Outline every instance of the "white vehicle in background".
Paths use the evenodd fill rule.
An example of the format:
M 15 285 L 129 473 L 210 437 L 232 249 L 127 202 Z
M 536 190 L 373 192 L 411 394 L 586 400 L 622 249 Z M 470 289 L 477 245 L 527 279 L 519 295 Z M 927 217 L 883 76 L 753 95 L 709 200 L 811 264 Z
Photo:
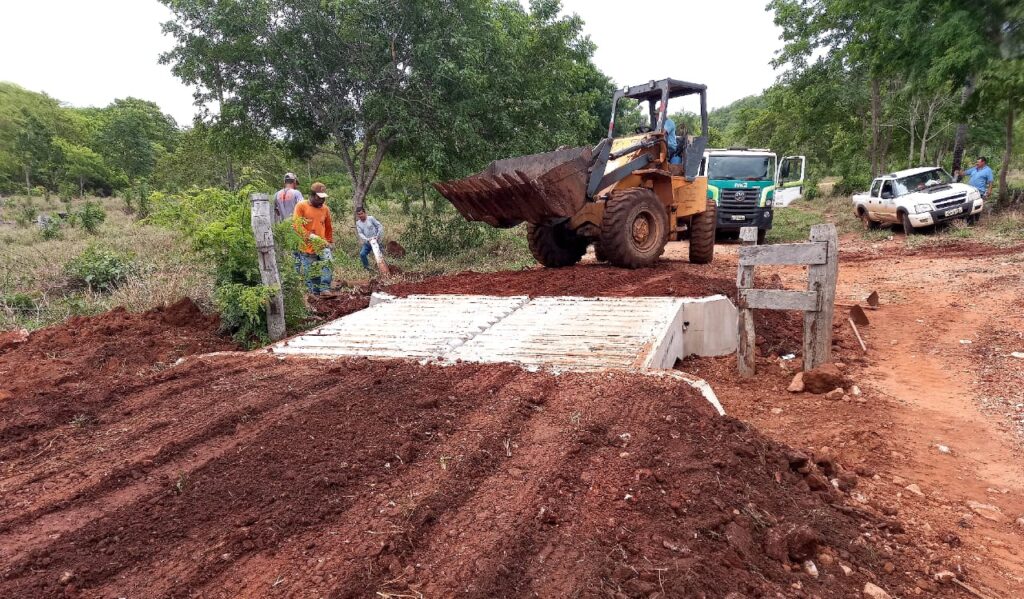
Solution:
M 956 219 L 966 219 L 971 225 L 979 218 L 983 208 L 983 198 L 977 189 L 969 185 L 955 182 L 945 170 L 939 167 L 918 167 L 884 175 L 874 179 L 868 192 L 854 194 L 852 199 L 855 212 L 867 228 L 874 229 L 884 225 L 900 224 L 908 234 L 917 229 Z

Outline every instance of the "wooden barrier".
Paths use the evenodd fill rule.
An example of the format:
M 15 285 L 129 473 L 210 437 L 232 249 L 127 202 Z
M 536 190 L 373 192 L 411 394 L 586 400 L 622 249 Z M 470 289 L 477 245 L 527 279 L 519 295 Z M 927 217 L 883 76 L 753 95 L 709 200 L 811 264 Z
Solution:
M 277 341 L 285 337 L 285 321 L 283 295 L 281 289 L 281 282 L 278 269 L 272 228 L 273 222 L 269 195 L 255 193 L 250 195 L 251 207 L 251 223 L 259 256 L 259 267 L 263 285 L 275 289 L 274 293 L 268 301 L 267 310 L 268 335 L 271 341 Z
M 838 270 L 838 246 L 835 226 L 831 224 L 812 225 L 809 242 L 763 246 L 756 246 L 757 230 L 752 227 L 741 228 L 741 238 L 743 245 L 740 249 L 737 283 L 738 328 L 739 336 L 737 367 L 742 376 L 749 377 L 755 374 L 755 333 L 753 315 L 753 309 L 799 310 L 804 312 L 803 354 L 803 367 L 807 371 L 831 360 L 832 322 Z M 808 265 L 808 291 L 794 291 L 759 289 L 754 288 L 754 274 L 756 265 Z

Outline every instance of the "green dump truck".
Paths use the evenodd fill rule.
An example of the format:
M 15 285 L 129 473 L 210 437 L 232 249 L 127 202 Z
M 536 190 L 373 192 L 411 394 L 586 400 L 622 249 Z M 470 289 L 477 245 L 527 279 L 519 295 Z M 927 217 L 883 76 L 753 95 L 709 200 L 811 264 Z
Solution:
M 701 165 L 699 175 L 708 178 L 708 197 L 717 203 L 717 231 L 726 236 L 737 236 L 740 228 L 750 226 L 758 228 L 758 243 L 763 243 L 766 233 L 772 226 L 774 207 L 783 207 L 802 196 L 802 188 L 807 160 L 802 156 L 788 156 L 779 161 L 775 153 L 768 149 L 746 148 L 706 149 Z

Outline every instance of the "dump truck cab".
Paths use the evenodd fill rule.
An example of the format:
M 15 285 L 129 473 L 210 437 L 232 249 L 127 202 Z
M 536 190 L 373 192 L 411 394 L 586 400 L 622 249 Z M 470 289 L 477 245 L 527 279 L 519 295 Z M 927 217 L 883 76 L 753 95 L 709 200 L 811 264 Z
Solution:
M 690 238 L 690 262 L 705 263 L 712 261 L 714 248 L 715 204 L 707 199 L 707 179 L 697 174 L 707 140 L 708 128 L 706 86 L 673 79 L 663 79 L 614 91 L 608 137 L 595 146 L 578 147 L 491 162 L 485 170 L 468 178 L 435 184 L 435 188 L 454 205 L 464 217 L 504 228 L 527 222 L 530 250 L 540 263 L 553 268 L 577 263 L 592 243 L 598 260 L 629 268 L 648 266 L 660 257 L 668 240 Z M 669 99 L 694 95 L 699 96 L 701 125 L 699 136 L 682 131 L 671 140 L 666 139 L 665 126 Z M 615 138 L 615 115 L 623 98 L 634 100 L 647 110 L 649 121 L 627 135 Z

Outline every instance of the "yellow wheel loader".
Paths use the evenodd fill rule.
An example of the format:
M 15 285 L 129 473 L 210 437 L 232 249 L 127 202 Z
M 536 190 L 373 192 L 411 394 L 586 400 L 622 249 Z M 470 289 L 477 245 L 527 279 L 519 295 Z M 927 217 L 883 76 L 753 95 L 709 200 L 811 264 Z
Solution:
M 527 222 L 529 245 L 533 256 L 546 267 L 563 267 L 578 263 L 592 242 L 597 259 L 617 266 L 636 268 L 651 265 L 662 255 L 667 241 L 690 238 L 689 257 L 692 263 L 709 263 L 713 259 L 716 222 L 716 204 L 708 198 L 706 178 L 696 176 L 707 143 L 708 123 L 705 85 L 667 79 L 618 90 L 614 92 L 608 137 L 594 147 L 579 147 L 491 162 L 485 170 L 467 178 L 433 185 L 469 221 L 481 221 L 496 227 L 510 227 Z M 701 129 L 700 136 L 678 135 L 673 145 L 665 137 L 668 99 L 695 94 L 700 95 Z M 622 97 L 647 103 L 651 127 L 638 127 L 631 136 L 615 138 L 615 110 Z

